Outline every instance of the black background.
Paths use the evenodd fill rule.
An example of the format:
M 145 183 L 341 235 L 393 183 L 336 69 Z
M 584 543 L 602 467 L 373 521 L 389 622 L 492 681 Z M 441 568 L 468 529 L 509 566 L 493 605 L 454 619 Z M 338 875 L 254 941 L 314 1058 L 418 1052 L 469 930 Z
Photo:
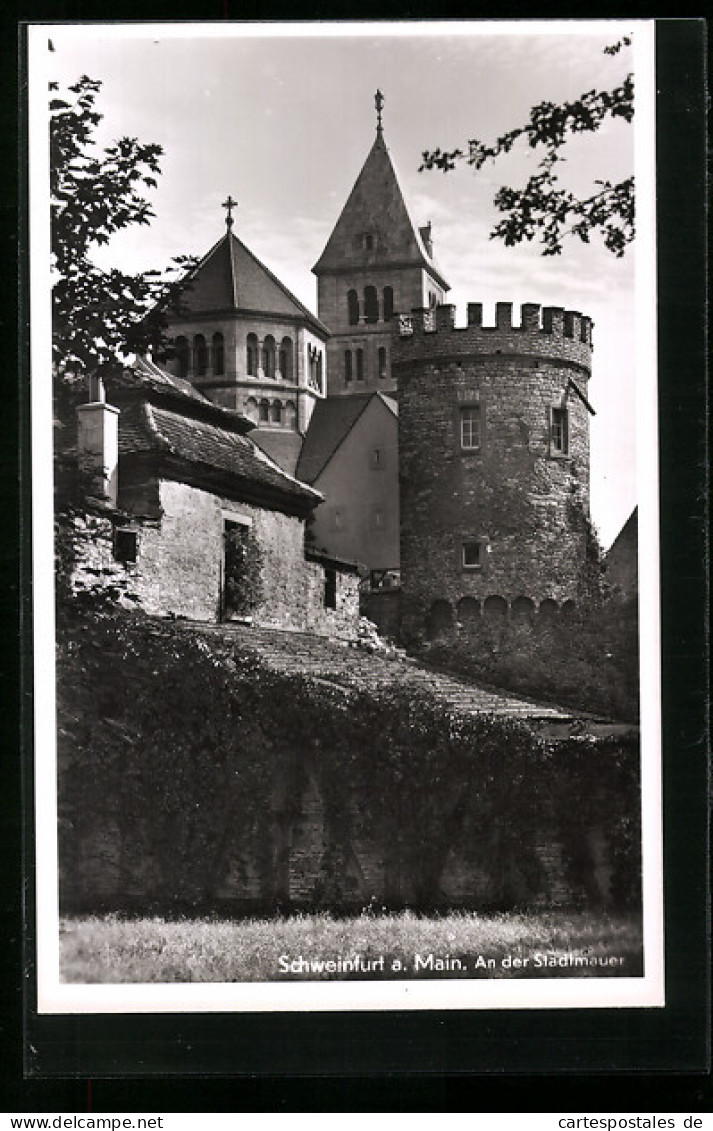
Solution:
M 21 279 L 27 267 L 22 70 L 15 67 L 14 44 L 23 42 L 19 21 L 93 21 L 107 18 L 107 7 L 92 0 L 65 0 L 3 8 L 2 129 L 2 214 L 6 269 L 2 272 L 4 329 L 2 476 L 4 684 L 0 844 L 6 880 L 1 889 L 2 938 L 8 949 L 0 980 L 2 1015 L 1 1107 L 7 1112 L 376 1111 L 563 1111 L 710 1111 L 709 1018 L 709 877 L 707 855 L 706 653 L 707 453 L 705 323 L 705 25 L 691 18 L 657 22 L 657 152 L 660 445 L 667 1003 L 665 1010 L 596 1010 L 353 1014 L 209 1015 L 33 1017 L 31 951 L 21 947 L 32 931 L 31 697 L 28 445 L 26 290 L 19 291 L 20 381 L 16 383 L 9 344 L 17 298 L 16 276 L 10 268 L 17 253 Z M 114 0 L 112 20 L 339 18 L 490 18 L 493 13 L 459 5 L 425 11 L 423 3 L 355 7 L 341 2 L 300 8 L 223 0 L 213 4 L 171 3 L 135 4 Z M 497 12 L 500 19 L 533 14 L 511 9 Z M 540 18 L 569 15 L 550 5 Z M 600 5 L 593 17 L 621 15 Z

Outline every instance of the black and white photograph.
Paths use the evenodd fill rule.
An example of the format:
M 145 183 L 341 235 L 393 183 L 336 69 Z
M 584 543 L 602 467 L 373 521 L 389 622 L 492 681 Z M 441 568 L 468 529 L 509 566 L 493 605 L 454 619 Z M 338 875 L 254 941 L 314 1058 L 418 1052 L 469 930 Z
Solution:
M 656 291 L 653 22 L 587 21 L 31 25 L 28 34 L 38 1007 L 40 1014 L 658 1007 L 664 1006 L 659 637 Z

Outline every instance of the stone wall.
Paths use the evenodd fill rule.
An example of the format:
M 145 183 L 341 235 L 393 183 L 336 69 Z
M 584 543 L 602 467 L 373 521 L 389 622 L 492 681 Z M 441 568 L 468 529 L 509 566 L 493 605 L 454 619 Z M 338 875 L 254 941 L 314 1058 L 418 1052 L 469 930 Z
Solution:
M 419 906 L 419 876 L 401 862 L 394 844 L 377 835 L 357 831 L 336 856 L 330 853 L 330 829 L 318 774 L 307 756 L 304 777 L 298 790 L 291 776 L 288 789 L 276 784 L 270 809 L 260 816 L 258 840 L 251 853 L 227 839 L 218 882 L 211 898 L 211 909 L 238 914 L 278 907 L 311 910 L 326 906 L 353 912 L 369 906 Z M 80 840 L 65 833 L 60 856 L 60 888 L 63 913 L 161 909 L 168 897 L 155 861 L 139 848 L 143 831 L 136 825 L 134 841 L 122 836 L 121 821 L 103 813 Z M 614 901 L 614 864 L 621 847 L 617 819 L 582 824 L 578 851 L 579 867 L 573 869 L 557 816 L 553 812 L 540 826 L 519 877 L 514 875 L 510 898 L 514 905 L 540 907 L 572 906 L 607 907 Z M 501 871 L 519 835 L 517 829 L 505 828 L 497 821 L 476 831 L 461 827 L 455 818 L 449 831 L 449 815 L 444 813 L 445 851 L 438 865 L 432 905 L 440 909 L 494 907 L 502 879 Z M 350 823 L 358 829 L 369 806 L 369 796 L 353 797 L 350 806 Z M 189 903 L 191 892 L 187 882 L 184 896 Z
M 467 328 L 453 329 L 454 312 L 451 306 L 401 322 L 392 346 L 392 363 L 398 380 L 401 487 L 401 570 L 405 634 L 422 631 L 436 602 L 444 622 L 487 614 L 509 616 L 514 608 L 535 611 L 545 602 L 556 607 L 579 598 L 588 531 L 589 465 L 589 412 L 586 404 L 591 346 L 590 320 L 558 309 L 545 310 L 542 323 L 534 303 L 522 308 L 522 326 L 513 328 L 510 304 L 498 304 L 497 327 L 481 327 L 482 308 L 472 303 Z M 472 409 L 480 416 L 480 442 L 466 449 L 461 442 L 461 410 Z M 567 454 L 558 452 L 552 442 L 552 411 L 565 409 L 568 422 Z

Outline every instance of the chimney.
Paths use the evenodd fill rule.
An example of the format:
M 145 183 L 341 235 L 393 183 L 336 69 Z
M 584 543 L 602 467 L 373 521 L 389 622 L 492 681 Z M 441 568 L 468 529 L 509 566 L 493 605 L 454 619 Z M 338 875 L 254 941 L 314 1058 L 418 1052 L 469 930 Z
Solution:
M 77 407 L 77 445 L 80 452 L 91 457 L 90 463 L 97 468 L 100 478 L 101 490 L 104 496 L 115 507 L 118 499 L 118 427 L 119 409 L 106 403 L 103 382 L 99 376 L 91 376 L 89 384 L 90 401 Z
M 431 230 L 431 222 L 429 221 L 427 225 L 419 228 L 419 233 L 427 253 L 431 259 L 433 256 L 433 248 Z

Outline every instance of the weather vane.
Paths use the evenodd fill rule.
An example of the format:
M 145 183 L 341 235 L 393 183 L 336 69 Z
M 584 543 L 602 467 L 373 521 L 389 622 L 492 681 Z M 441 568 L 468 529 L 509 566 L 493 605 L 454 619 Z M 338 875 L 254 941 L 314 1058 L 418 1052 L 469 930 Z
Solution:
M 233 200 L 231 195 L 229 195 L 226 201 L 221 206 L 227 210 L 226 223 L 229 230 L 233 224 L 232 210 L 238 206 L 237 202 Z
M 384 102 L 384 96 L 378 88 L 374 99 L 377 112 L 377 132 L 382 133 L 382 109 Z

